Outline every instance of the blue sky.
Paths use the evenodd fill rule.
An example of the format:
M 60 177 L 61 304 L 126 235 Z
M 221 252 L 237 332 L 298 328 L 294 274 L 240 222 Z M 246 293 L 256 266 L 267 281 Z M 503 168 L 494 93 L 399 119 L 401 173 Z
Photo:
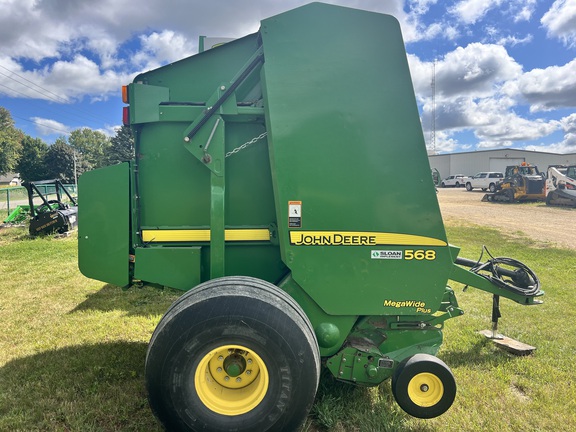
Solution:
M 441 153 L 502 148 L 517 148 L 564 153 L 576 153 L 576 0 L 342 0 L 325 2 L 394 15 L 401 23 L 425 134 L 429 147 Z M 0 0 L 0 105 L 10 110 L 18 128 L 49 143 L 77 128 L 88 127 L 112 135 L 121 122 L 120 88 L 131 81 L 136 74 L 196 53 L 199 35 L 240 37 L 258 30 L 260 20 L 307 3 L 302 0 L 148 0 L 137 5 L 127 0 L 74 1 L 64 0 Z M 433 110 L 431 81 L 435 71 L 435 103 Z M 435 141 L 431 142 L 431 124 L 435 124 Z

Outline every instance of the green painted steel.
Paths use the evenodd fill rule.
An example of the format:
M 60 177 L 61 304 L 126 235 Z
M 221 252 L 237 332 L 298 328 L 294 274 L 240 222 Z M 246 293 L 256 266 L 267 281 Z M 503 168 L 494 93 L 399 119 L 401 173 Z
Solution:
M 123 287 L 130 284 L 131 278 L 129 266 L 130 242 L 130 167 L 128 163 L 124 163 L 85 173 L 80 177 L 78 185 L 79 195 L 82 195 L 82 204 L 78 209 L 78 238 L 79 268 L 85 276 Z
M 535 302 L 534 297 L 501 289 L 488 279 L 455 265 L 459 250 L 448 243 L 434 188 L 400 28 L 394 17 L 324 4 L 313 3 L 262 21 L 259 32 L 138 76 L 128 88 L 130 119 L 136 142 L 136 159 L 131 163 L 83 174 L 80 183 L 79 246 L 81 271 L 88 276 L 125 287 L 135 280 L 187 290 L 204 281 L 227 275 L 250 275 L 276 284 L 298 302 L 310 320 L 327 366 L 337 378 L 365 385 L 375 385 L 390 377 L 401 361 L 415 353 L 435 354 L 441 344 L 444 321 L 464 314 L 447 282 L 450 278 L 527 305 Z
M 414 314 L 418 308 L 385 306 L 404 301 L 417 301 L 427 313 L 436 311 L 439 307 L 451 264 L 443 223 L 435 194 L 403 42 L 397 21 L 390 16 L 318 4 L 312 4 L 263 21 L 261 31 L 266 62 L 263 67 L 266 115 L 282 255 L 294 278 L 323 309 L 331 314 Z M 411 234 L 439 240 L 444 246 L 427 246 L 421 242 L 408 246 L 398 244 L 402 239 L 392 239 L 381 244 L 349 246 L 330 246 L 330 240 L 318 241 L 322 246 L 295 244 L 289 236 L 298 230 L 312 242 L 327 231 Z M 398 251 L 405 255 L 407 250 L 428 252 L 435 260 L 372 259 L 372 251 Z M 290 229 L 288 205 L 289 201 L 301 201 L 302 227 Z M 411 175 L 405 175 L 409 163 Z
M 179 248 L 177 247 L 151 247 L 147 248 L 137 248 L 135 252 L 135 269 L 134 278 L 140 280 L 149 281 L 183 290 L 189 290 L 200 283 L 201 247 L 195 247 Z

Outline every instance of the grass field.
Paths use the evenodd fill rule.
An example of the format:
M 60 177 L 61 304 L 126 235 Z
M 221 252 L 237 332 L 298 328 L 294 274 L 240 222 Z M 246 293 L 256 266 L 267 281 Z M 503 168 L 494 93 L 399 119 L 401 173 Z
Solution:
M 78 272 L 76 264 L 76 237 L 28 239 L 24 228 L 0 229 L 0 308 L 2 331 L 0 335 L 0 431 L 161 431 L 147 405 L 143 374 L 147 343 L 160 317 L 179 293 L 175 291 L 150 288 L 133 288 L 127 291 L 85 278 Z M 458 385 L 458 393 L 453 407 L 441 417 L 426 421 L 409 417 L 394 403 L 388 382 L 377 388 L 358 388 L 336 382 L 328 374 L 322 377 L 316 401 L 306 426 L 307 431 L 576 431 L 576 373 L 574 369 L 576 354 L 575 258 L 576 252 L 545 247 L 518 234 L 508 237 L 497 231 L 483 228 L 448 226 L 450 242 L 461 246 L 463 257 L 478 258 L 483 243 L 489 246 L 493 255 L 514 257 L 526 263 L 536 271 L 546 292 L 544 305 L 524 307 L 502 299 L 501 333 L 538 347 L 537 351 L 529 357 L 516 357 L 499 349 L 476 333 L 490 325 L 491 295 L 471 288 L 464 293 L 461 286 L 453 285 L 465 316 L 446 322 L 445 341 L 438 355 L 452 368 Z

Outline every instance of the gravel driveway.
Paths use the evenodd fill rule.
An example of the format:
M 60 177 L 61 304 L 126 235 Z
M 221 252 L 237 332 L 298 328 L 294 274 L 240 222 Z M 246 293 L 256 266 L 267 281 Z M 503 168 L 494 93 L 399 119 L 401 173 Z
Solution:
M 511 204 L 483 202 L 481 200 L 485 192 L 475 190 L 470 192 L 462 188 L 458 189 L 440 189 L 437 195 L 444 221 L 450 224 L 471 224 L 492 227 L 509 233 L 522 232 L 528 237 L 541 242 L 572 249 L 576 249 L 576 209 L 565 207 L 550 207 L 543 203 L 518 203 Z

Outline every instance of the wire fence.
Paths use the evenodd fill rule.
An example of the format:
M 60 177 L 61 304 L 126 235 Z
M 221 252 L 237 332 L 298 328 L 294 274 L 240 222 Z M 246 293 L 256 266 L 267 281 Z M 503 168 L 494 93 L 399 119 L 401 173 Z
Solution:
M 8 215 L 19 205 L 29 205 L 27 189 L 21 186 L 17 187 L 0 188 L 0 216 Z M 36 186 L 48 200 L 56 197 L 55 185 L 36 185 Z M 77 196 L 77 190 L 76 185 L 72 184 L 63 185 L 72 196 Z M 38 197 L 34 202 L 39 202 Z

